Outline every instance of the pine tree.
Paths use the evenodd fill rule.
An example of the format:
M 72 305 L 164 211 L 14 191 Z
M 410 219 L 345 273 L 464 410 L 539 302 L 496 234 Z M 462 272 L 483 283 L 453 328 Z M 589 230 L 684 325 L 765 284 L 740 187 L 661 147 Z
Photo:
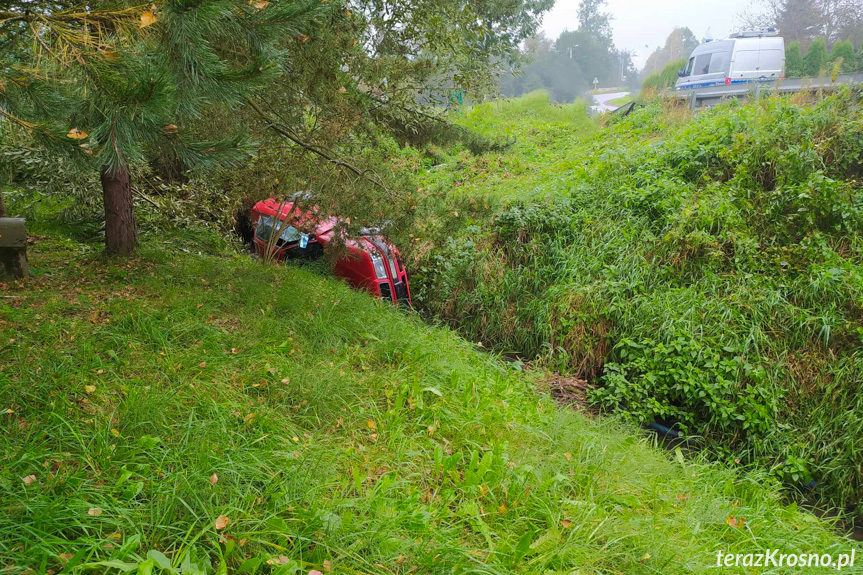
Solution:
M 798 77 L 803 76 L 803 57 L 801 51 L 799 42 L 794 41 L 787 45 L 786 48 L 785 75 L 788 77 Z
M 0 92 L 0 111 L 12 126 L 30 132 L 35 141 L 76 157 L 82 167 L 99 170 L 103 196 L 106 252 L 113 255 L 131 255 L 137 244 L 137 229 L 133 209 L 132 166 L 158 154 L 166 154 L 186 168 L 221 165 L 242 158 L 243 140 L 239 135 L 203 134 L 196 136 L 189 127 L 213 102 L 226 107 L 239 103 L 245 93 L 264 82 L 278 60 L 277 40 L 306 31 L 312 19 L 329 9 L 319 1 L 165 0 L 150 4 L 94 2 L 86 9 L 69 7 L 63 2 L 36 2 L 22 0 L 0 15 L 0 25 L 12 48 L 4 52 L 3 71 L 6 89 Z
M 827 63 L 827 53 L 825 40 L 822 38 L 816 38 L 809 46 L 803 59 L 803 71 L 806 76 L 819 76 L 825 68 Z

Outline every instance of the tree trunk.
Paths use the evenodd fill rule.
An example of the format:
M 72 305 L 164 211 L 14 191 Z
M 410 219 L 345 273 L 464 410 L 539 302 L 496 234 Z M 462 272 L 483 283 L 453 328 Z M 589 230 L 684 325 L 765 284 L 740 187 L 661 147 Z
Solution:
M 0 217 L 8 217 L 8 213 L 4 200 L 2 190 L 0 190 Z
M 132 254 L 138 243 L 137 229 L 133 211 L 133 203 L 130 172 L 128 166 L 123 166 L 115 170 L 104 167 L 100 171 L 106 223 L 105 234 L 106 251 L 109 255 L 128 256 Z

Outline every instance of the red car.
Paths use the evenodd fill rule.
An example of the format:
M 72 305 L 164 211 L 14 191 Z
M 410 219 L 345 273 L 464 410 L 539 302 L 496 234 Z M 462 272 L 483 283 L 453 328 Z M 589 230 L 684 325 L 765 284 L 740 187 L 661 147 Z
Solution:
M 339 219 L 335 217 L 321 218 L 316 207 L 308 209 L 294 209 L 294 202 L 290 200 L 281 201 L 271 198 L 254 204 L 251 215 L 255 249 L 259 255 L 265 254 L 269 241 L 289 217 L 274 247 L 273 256 L 279 260 L 298 258 L 316 259 L 322 256 L 327 246 L 333 239 Z M 394 303 L 411 305 L 411 300 L 407 273 L 398 250 L 375 230 L 362 229 L 359 238 L 345 238 L 344 243 L 348 253 L 334 261 L 333 270 L 335 275 L 344 279 L 353 287 L 366 291 L 377 297 Z

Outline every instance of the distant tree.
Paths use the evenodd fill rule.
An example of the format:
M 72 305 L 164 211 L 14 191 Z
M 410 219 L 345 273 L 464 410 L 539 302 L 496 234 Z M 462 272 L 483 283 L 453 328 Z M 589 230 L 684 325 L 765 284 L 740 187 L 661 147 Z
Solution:
M 582 0 L 578 12 L 579 30 L 590 33 L 600 39 L 604 40 L 608 44 L 612 44 L 612 30 L 609 15 L 603 11 L 606 5 L 606 0 Z
M 663 47 L 655 50 L 648 58 L 645 64 L 644 70 L 644 74 L 655 73 L 660 73 L 668 63 L 681 59 L 686 59 L 699 44 L 698 40 L 689 28 L 676 28 L 668 36 Z
M 804 75 L 803 68 L 803 57 L 801 51 L 799 42 L 795 41 L 790 43 L 786 47 L 786 52 L 785 73 L 787 77 L 800 77 Z
M 863 43 L 861 43 L 861 47 L 856 56 L 856 72 L 863 72 Z
M 855 69 L 856 65 L 856 55 L 852 44 L 849 39 L 845 41 L 839 41 L 835 43 L 830 53 L 829 62 L 832 65 L 841 59 L 841 62 L 839 71 L 844 74 L 852 73 Z
M 817 38 L 811 42 L 806 52 L 803 61 L 803 73 L 807 76 L 819 76 L 826 66 L 828 56 L 826 48 L 826 41 L 822 38 Z

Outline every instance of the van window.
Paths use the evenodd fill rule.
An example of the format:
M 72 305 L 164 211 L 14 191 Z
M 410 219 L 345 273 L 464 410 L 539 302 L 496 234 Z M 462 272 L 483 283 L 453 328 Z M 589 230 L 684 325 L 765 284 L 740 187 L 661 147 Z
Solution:
M 684 76 L 690 76 L 692 72 L 694 62 L 695 58 L 691 57 L 688 62 L 685 68 L 684 72 Z
M 740 73 L 738 72 L 756 71 L 759 66 L 759 51 L 740 51 L 735 54 L 734 63 L 734 71 Z
M 716 52 L 712 54 L 709 66 L 709 74 L 727 74 L 730 63 L 730 52 Z
M 695 60 L 694 70 L 692 75 L 704 75 L 709 73 L 710 62 L 712 54 L 708 53 L 697 56 Z

